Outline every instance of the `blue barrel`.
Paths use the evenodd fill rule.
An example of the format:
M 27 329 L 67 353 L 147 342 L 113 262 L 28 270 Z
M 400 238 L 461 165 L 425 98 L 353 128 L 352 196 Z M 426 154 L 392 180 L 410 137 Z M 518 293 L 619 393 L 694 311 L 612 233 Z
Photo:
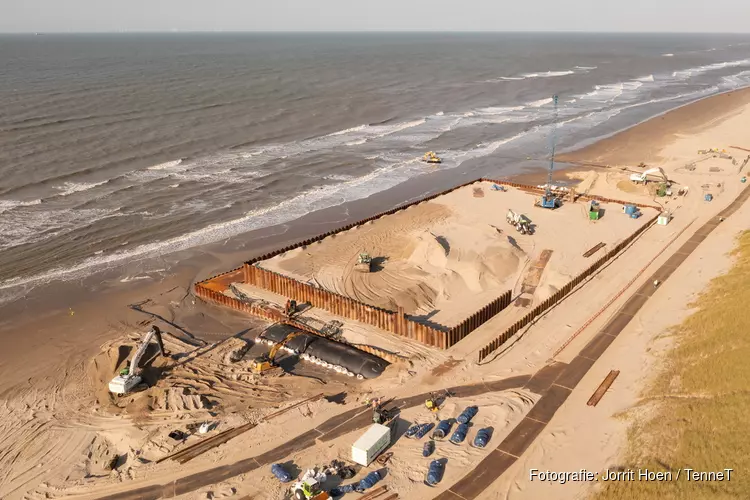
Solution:
M 712 201 L 713 197 L 712 194 L 708 193 L 710 194 L 706 194 L 704 198 L 705 198 L 705 201 Z
M 430 464 L 428 470 L 425 480 L 425 484 L 429 486 L 435 486 L 442 480 L 444 472 L 444 466 L 443 461 L 439 460 L 433 460 Z
M 483 428 L 478 431 L 473 443 L 474 447 L 480 448 L 484 448 L 488 443 L 490 439 L 491 435 L 489 429 Z
M 286 471 L 280 464 L 272 464 L 271 470 L 274 475 L 280 482 L 284 483 L 291 482 L 292 478 L 291 474 Z
M 435 444 L 433 440 L 428 440 L 430 441 L 425 442 L 422 453 L 423 457 L 429 457 L 435 450 Z
M 378 471 L 374 471 L 369 473 L 366 477 L 361 480 L 354 489 L 355 491 L 360 492 L 364 491 L 374 486 L 377 482 L 381 480 L 381 477 Z
M 478 410 L 478 406 L 469 406 L 457 417 L 457 421 L 461 424 L 466 424 L 470 422 L 473 417 L 477 414 Z
M 342 485 L 338 487 L 331 489 L 329 493 L 331 497 L 336 497 L 341 496 L 347 493 L 355 492 L 355 484 L 350 484 L 348 485 Z
M 625 212 L 627 215 L 631 215 L 635 212 L 637 211 L 637 207 L 634 205 L 626 205 L 625 208 Z
M 439 422 L 437 426 L 432 435 L 432 439 L 441 439 L 445 438 L 450 431 L 453 423 L 452 419 L 447 419 Z
M 414 435 L 414 438 L 418 440 L 422 438 L 434 427 L 434 423 L 426 423 L 421 426 Z
M 409 438 L 413 437 L 422 426 L 421 424 L 414 424 L 408 428 L 405 434 L 405 437 Z
M 465 439 L 469 429 L 468 424 L 464 423 L 459 424 L 454 432 L 450 438 L 450 442 L 454 444 L 461 444 Z

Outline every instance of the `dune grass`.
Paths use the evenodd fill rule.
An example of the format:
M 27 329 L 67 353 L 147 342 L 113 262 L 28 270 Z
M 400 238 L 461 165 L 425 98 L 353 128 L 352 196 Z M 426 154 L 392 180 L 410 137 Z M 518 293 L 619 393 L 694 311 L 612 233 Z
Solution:
M 750 499 L 750 481 L 746 477 L 750 467 L 750 308 L 750 230 L 741 235 L 735 253 L 736 263 L 726 275 L 714 279 L 706 292 L 701 295 L 692 306 L 698 308 L 684 323 L 672 330 L 677 344 L 666 356 L 666 365 L 645 395 L 642 408 L 647 416 L 630 430 L 629 447 L 623 467 L 630 469 L 647 469 L 657 471 L 673 471 L 673 479 L 681 467 L 680 479 L 663 482 L 640 481 L 608 483 L 592 495 L 595 500 Z M 699 471 L 720 471 L 726 468 L 734 469 L 730 481 L 698 482 L 685 480 L 685 467 Z

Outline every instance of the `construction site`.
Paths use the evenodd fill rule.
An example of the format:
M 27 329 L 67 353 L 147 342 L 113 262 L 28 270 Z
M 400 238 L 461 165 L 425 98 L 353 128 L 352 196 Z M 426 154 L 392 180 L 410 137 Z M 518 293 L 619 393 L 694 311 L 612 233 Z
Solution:
M 86 368 L 85 381 L 96 388 L 96 398 L 71 412 L 94 406 L 73 440 L 63 443 L 53 427 L 42 431 L 48 443 L 14 465 L 0 457 L 0 466 L 13 468 L 7 477 L 33 479 L 33 464 L 56 446 L 73 457 L 86 456 L 82 466 L 75 458 L 63 464 L 64 484 L 45 481 L 24 498 L 236 498 L 320 500 L 351 497 L 366 500 L 477 498 L 521 456 L 628 322 L 680 264 L 666 249 L 681 242 L 688 246 L 674 254 L 687 259 L 695 233 L 704 237 L 747 198 L 744 155 L 732 156 L 730 146 L 688 152 L 683 145 L 658 166 L 584 167 L 569 172 L 567 183 L 552 182 L 553 162 L 545 185 L 525 185 L 498 179 L 479 179 L 251 259 L 232 270 L 194 283 L 188 306 L 250 327 L 219 341 L 189 339 L 165 321 L 147 321 L 123 330 Z M 6 421 L 43 403 L 31 397 L 3 410 Z M 592 397 L 595 406 L 618 376 L 612 375 Z M 184 298 L 170 302 L 172 309 L 187 304 Z M 652 275 L 649 266 L 662 266 Z

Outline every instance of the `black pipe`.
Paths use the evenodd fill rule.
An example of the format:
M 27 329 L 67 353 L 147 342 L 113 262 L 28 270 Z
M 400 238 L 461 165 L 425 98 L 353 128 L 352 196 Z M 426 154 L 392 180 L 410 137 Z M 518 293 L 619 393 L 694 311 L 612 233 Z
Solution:
M 382 374 L 389 363 L 383 359 L 355 348 L 355 347 L 308 333 L 286 324 L 275 324 L 262 333 L 259 338 L 277 343 L 281 341 L 293 332 L 301 334 L 291 340 L 284 346 L 299 353 L 304 353 L 318 358 L 333 365 L 339 365 L 356 375 L 360 375 L 367 379 L 375 378 Z

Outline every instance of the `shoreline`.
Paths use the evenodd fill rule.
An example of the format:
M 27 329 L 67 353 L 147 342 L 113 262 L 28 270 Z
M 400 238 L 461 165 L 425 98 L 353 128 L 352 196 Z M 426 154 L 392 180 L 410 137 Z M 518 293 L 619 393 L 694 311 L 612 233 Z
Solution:
M 51 283 L 0 309 L 0 331 L 12 338 L 0 360 L 7 440 L 19 450 L 11 465 L 24 470 L 48 460 L 47 477 L 18 478 L 24 489 L 44 480 L 42 491 L 51 483 L 50 495 L 97 494 L 135 488 L 154 481 L 174 482 L 189 471 L 167 464 L 157 469 L 134 469 L 133 481 L 91 479 L 88 484 L 78 483 L 63 468 L 80 466 L 80 454 L 91 450 L 91 440 L 99 436 L 128 455 L 138 448 L 149 461 L 164 455 L 163 446 L 174 423 L 139 421 L 152 409 L 163 410 L 156 400 L 216 361 L 215 379 L 206 378 L 206 396 L 218 396 L 222 384 L 231 389 L 245 367 L 224 363 L 224 349 L 255 337 L 268 323 L 204 302 L 193 295 L 192 283 L 236 267 L 253 256 L 331 230 L 478 177 L 476 167 L 458 171 L 437 171 L 370 197 L 305 215 L 293 222 L 250 232 L 224 241 L 126 265 L 76 281 Z M 595 336 L 609 315 L 591 318 L 592 312 L 632 301 L 636 287 L 624 295 L 617 290 L 648 283 L 649 275 L 639 277 L 644 264 L 660 266 L 673 256 L 655 251 L 694 237 L 693 231 L 714 218 L 742 187 L 737 170 L 727 158 L 703 158 L 694 172 L 683 167 L 705 143 L 722 147 L 744 139 L 750 117 L 750 91 L 729 99 L 735 108 L 699 106 L 692 117 L 706 128 L 672 141 L 664 134 L 646 134 L 633 127 L 609 139 L 613 152 L 628 152 L 628 137 L 640 132 L 644 147 L 671 159 L 664 167 L 679 186 L 690 186 L 691 197 L 662 197 L 659 204 L 673 214 L 673 223 L 651 226 L 626 251 L 574 291 L 488 361 L 477 364 L 475 355 L 525 311 L 515 308 L 493 318 L 449 350 L 430 350 L 409 343 L 397 344 L 397 351 L 408 355 L 410 365 L 397 365 L 377 380 L 348 384 L 331 376 L 323 392 L 345 391 L 347 408 L 358 408 L 367 392 L 403 397 L 448 384 L 455 386 L 527 375 L 548 366 L 550 359 L 570 363 Z M 632 228 L 633 220 L 620 214 L 619 208 L 608 206 L 601 222 L 588 219 L 584 203 L 566 205 L 562 210 L 534 214 L 530 195 L 505 202 L 541 221 L 538 236 L 517 241 L 528 262 L 547 247 L 556 254 L 530 299 L 542 304 L 575 274 L 571 262 L 588 262 L 583 251 L 598 241 L 618 242 L 617 228 Z M 205 339 L 212 355 L 191 357 L 191 367 L 157 360 L 170 369 L 160 373 L 147 392 L 126 402 L 110 398 L 106 383 L 128 357 L 124 349 L 154 321 L 168 334 Z M 531 458 L 539 469 L 578 457 L 600 462 L 615 454 L 613 440 L 582 454 L 559 449 L 572 443 L 591 444 L 585 439 L 607 430 L 613 420 L 573 403 L 554 420 L 554 433 L 544 435 L 516 465 L 516 472 Z M 190 464 L 191 471 L 199 473 L 215 464 L 243 463 L 249 454 L 263 450 L 345 409 L 326 398 L 304 415 L 288 415 L 294 419 L 248 433 L 241 442 Z M 628 173 L 612 168 L 602 172 L 578 166 L 556 169 L 555 178 L 572 182 L 583 177 L 582 193 L 637 202 L 652 200 L 654 185 L 634 187 Z M 239 392 L 240 401 L 217 404 L 217 418 L 227 425 L 230 418 L 250 418 L 258 412 L 271 411 L 276 397 L 269 399 L 257 389 L 283 389 L 282 398 L 293 401 L 303 379 L 273 387 L 253 380 Z M 54 433 L 33 436 L 67 452 L 53 464 L 45 455 L 38 459 L 15 423 L 51 423 L 50 430 L 93 417 L 105 417 L 81 432 L 80 448 L 60 442 Z M 476 203 L 469 195 L 454 211 L 469 210 L 494 243 L 498 235 L 485 225 L 502 219 L 504 209 L 489 197 Z M 399 443 L 389 483 L 417 500 L 436 492 L 416 491 L 410 479 L 405 443 Z M 495 401 L 473 400 L 483 408 L 477 423 L 498 424 L 497 444 L 513 424 L 506 416 L 508 395 Z M 239 478 L 221 478 L 243 495 L 250 484 L 270 492 L 275 487 L 261 470 Z M 615 360 L 623 373 L 615 390 L 636 373 L 644 355 L 632 352 Z M 477 469 L 480 452 L 471 452 L 462 467 L 451 468 L 442 488 Z M 478 244 L 485 240 L 467 237 L 466 224 L 456 224 L 462 230 L 454 236 L 471 245 L 475 255 L 466 258 L 466 265 L 473 265 L 485 256 Z M 601 370 L 611 368 L 600 362 L 571 398 L 576 401 L 592 392 Z M 509 178 L 537 186 L 546 182 L 547 169 L 539 167 Z M 525 491 L 518 496 L 537 498 L 521 472 L 500 477 L 500 483 L 512 482 Z M 322 449 L 313 447 L 289 457 L 299 464 L 319 462 Z M 675 305 L 660 287 L 651 302 L 655 311 L 668 311 Z M 346 328 L 347 340 L 359 339 L 377 346 L 376 334 L 368 338 L 356 325 Z M 339 456 L 352 446 L 348 437 L 331 443 L 325 455 Z M 706 183 L 723 187 L 711 204 L 705 204 L 700 187 Z M 689 283 L 676 275 L 665 285 L 687 290 Z M 584 436 L 575 436 L 584 416 L 592 419 Z M 596 411 L 607 411 L 619 398 L 606 397 Z M 516 415 L 523 415 L 537 399 L 525 398 Z M 617 341 L 634 348 L 641 345 L 622 335 Z M 447 412 L 456 414 L 465 403 L 452 402 Z M 484 216 L 476 210 L 477 203 L 491 203 Z M 660 127 L 661 119 L 657 118 L 641 127 Z M 608 235 L 591 235 L 593 224 Z M 148 430 L 150 437 L 144 441 L 137 435 Z M 629 390 L 636 388 L 639 379 L 628 383 Z M 227 414 L 230 403 L 240 412 Z M 476 302 L 476 291 L 464 297 Z M 410 225 L 419 219 L 407 213 Z M 623 155 L 612 154 L 613 160 L 622 161 Z M 551 452 L 538 456 L 540 447 Z M 196 419 L 198 410 L 187 408 Z M 419 234 L 405 228 L 402 234 Z M 587 234 L 595 240 L 580 241 Z M 540 395 L 540 387 L 528 391 Z M 201 392 L 182 393 L 192 397 Z
M 106 333 L 97 333 L 97 329 L 105 330 L 107 325 L 130 315 L 125 306 L 144 298 L 158 296 L 162 291 L 179 287 L 192 297 L 192 283 L 239 266 L 244 261 L 268 251 L 342 226 L 349 223 L 446 189 L 478 176 L 467 171 L 445 170 L 414 178 L 392 188 L 362 199 L 310 213 L 293 221 L 244 233 L 220 242 L 203 245 L 169 254 L 117 265 L 111 269 L 99 271 L 83 278 L 69 281 L 56 280 L 20 293 L 21 297 L 0 305 L 0 334 L 15 338 L 9 356 L 0 359 L 0 369 L 7 373 L 16 373 L 15 382 L 29 378 L 22 374 L 29 363 L 5 361 L 9 358 L 17 360 L 32 353 L 42 340 L 56 344 L 61 336 L 68 337 L 72 325 L 83 342 L 90 345 L 108 338 Z M 591 168 L 573 164 L 576 160 L 596 147 L 606 147 L 619 137 L 631 135 L 645 125 L 661 118 L 657 116 L 580 150 L 559 155 L 561 167 L 553 172 L 553 181 L 577 182 L 573 177 L 576 173 Z M 540 166 L 518 174 L 503 177 L 514 182 L 536 185 L 546 183 L 547 169 Z M 735 94 L 750 100 L 750 87 L 744 89 L 711 96 L 664 113 L 686 113 L 701 103 Z M 0 394 L 12 384 L 10 378 L 0 385 Z M 709 111 L 710 105 L 702 105 L 699 110 L 702 117 Z M 85 360 L 91 350 L 75 354 Z M 86 326 L 76 320 L 84 315 L 88 319 Z M 27 332 L 21 339 L 15 334 L 20 330 Z M 56 318 L 66 318 L 62 325 Z
M 572 151 L 559 154 L 556 158 L 577 168 L 588 168 L 592 167 L 611 168 L 627 163 L 635 166 L 640 162 L 653 163 L 663 160 L 653 148 L 638 147 L 641 143 L 650 141 L 663 143 L 665 148 L 681 134 L 694 133 L 714 123 L 728 119 L 734 113 L 740 112 L 737 101 L 750 102 L 750 85 L 703 98 L 666 111 L 641 122 Z M 706 123 L 707 116 L 715 116 Z M 713 147 L 707 144 L 706 149 Z M 608 162 L 615 162 L 610 166 Z

